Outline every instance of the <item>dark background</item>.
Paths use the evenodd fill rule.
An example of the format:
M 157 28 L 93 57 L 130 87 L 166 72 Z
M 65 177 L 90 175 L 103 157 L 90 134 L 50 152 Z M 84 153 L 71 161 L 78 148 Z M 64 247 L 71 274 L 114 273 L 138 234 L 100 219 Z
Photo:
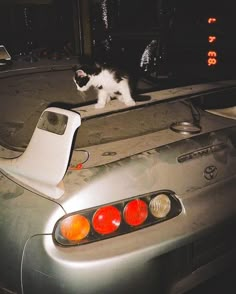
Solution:
M 235 23 L 233 4 L 233 0 L 218 1 L 208 0 L 201 0 L 195 1 L 183 0 L 179 1 L 173 0 L 79 0 L 1 0 L 0 4 L 0 44 L 4 44 L 13 56 L 26 55 L 33 50 L 38 57 L 59 58 L 65 54 L 64 45 L 70 43 L 70 54 L 78 56 L 88 55 L 100 60 L 114 63 L 128 68 L 142 71 L 148 77 L 156 79 L 163 77 L 180 77 L 184 79 L 195 78 L 204 79 L 234 77 L 235 57 L 236 42 L 234 37 Z M 217 54 L 217 66 L 207 66 L 207 54 L 208 50 L 215 50 Z M 214 34 L 217 38 L 216 42 L 210 46 L 207 39 L 210 34 Z M 207 22 L 208 17 L 217 17 L 217 22 L 210 26 Z M 146 51 L 146 58 L 145 63 L 143 59 Z

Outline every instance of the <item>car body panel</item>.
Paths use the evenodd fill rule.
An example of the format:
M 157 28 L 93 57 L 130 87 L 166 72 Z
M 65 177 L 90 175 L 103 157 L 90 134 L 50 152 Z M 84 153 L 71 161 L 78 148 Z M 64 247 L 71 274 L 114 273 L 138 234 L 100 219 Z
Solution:
M 27 190 L 15 183 L 0 173 L 0 188 L 1 186 L 0 199 L 1 210 L 0 219 L 0 233 L 2 237 L 1 242 L 0 258 L 1 260 L 1 280 L 0 285 L 5 288 L 7 288 L 20 293 L 21 289 L 21 267 L 22 257 L 25 245 L 30 238 L 34 235 L 51 233 L 54 225 L 58 218 L 65 214 L 61 206 L 50 200 L 42 197 Z
M 148 287 L 152 288 L 156 285 L 161 288 L 163 275 L 167 275 L 164 265 L 168 258 L 168 253 L 184 246 L 213 231 L 217 225 L 226 220 L 225 217 L 230 218 L 235 216 L 236 209 L 234 204 L 236 183 L 235 177 L 230 180 L 212 185 L 194 192 L 189 192 L 181 197 L 185 209 L 182 214 L 173 219 L 132 233 L 85 245 L 66 248 L 56 246 L 50 236 L 36 236 L 30 240 L 26 246 L 23 263 L 23 279 L 25 287 L 25 293 L 39 293 L 44 289 L 52 287 L 58 293 L 64 293 L 64 289 L 70 289 L 70 293 L 129 293 L 133 291 L 137 293 L 146 293 Z M 40 258 L 32 260 L 32 254 L 40 247 Z M 179 272 L 183 270 L 181 262 L 177 267 Z M 172 275 L 165 278 L 173 279 Z M 172 259 L 170 267 L 174 266 Z
M 168 101 L 166 105 L 150 105 L 154 110 L 150 131 L 123 138 L 119 137 L 122 128 L 114 129 L 116 140 L 110 139 L 100 144 L 84 144 L 82 148 L 76 147 L 72 155 L 70 164 L 63 180 L 64 194 L 57 199 L 33 191 L 32 187 L 26 187 L 13 178 L 8 178 L 4 172 L 0 174 L 0 204 L 1 208 L 0 223 L 0 232 L 3 236 L 0 248 L 0 257 L 2 261 L 0 287 L 16 293 L 28 294 L 35 293 L 79 294 L 131 293 L 146 293 L 155 287 L 161 293 L 182 292 L 192 286 L 187 282 L 194 273 L 221 260 L 228 262 L 227 255 L 236 256 L 234 249 L 236 243 L 232 231 L 236 222 L 235 192 L 236 188 L 236 120 L 200 110 L 197 113 L 199 117 L 197 122 L 201 127 L 198 133 L 183 134 L 170 129 L 173 122 L 194 119 L 192 109 L 180 96 L 179 100 Z M 55 227 L 59 219 L 70 213 L 124 201 L 150 193 L 157 193 L 164 190 L 172 190 L 181 204 L 182 210 L 178 216 L 144 228 L 135 229 L 130 232 L 86 244 L 75 246 L 60 246 L 54 238 Z M 119 114 L 112 112 L 85 119 L 95 124 L 105 115 L 118 121 Z M 140 110 L 126 109 L 124 113 L 137 114 L 136 119 L 142 121 L 141 113 L 147 111 L 149 105 Z M 21 155 L 1 148 L 1 157 L 11 157 Z M 214 273 L 213 270 L 200 274 L 199 282 Z M 92 132 L 84 142 L 88 141 L 94 136 Z M 86 134 L 86 129 L 76 135 Z M 202 98 L 201 93 L 192 95 Z M 121 123 L 123 114 L 119 115 Z M 228 87 L 234 86 L 232 81 Z M 112 126 L 109 131 L 113 132 Z
M 171 130 L 171 124 L 175 121 L 192 121 L 192 116 L 190 107 L 179 101 L 169 103 L 146 106 L 142 108 L 124 113 L 110 115 L 107 117 L 89 120 L 84 122 L 80 128 L 76 139 L 77 147 L 72 154 L 71 165 L 74 166 L 80 162 L 84 162 L 83 165 L 84 168 L 101 165 L 112 162 L 164 145 L 194 137 L 199 134 L 192 134 L 184 135 Z M 204 111 L 200 111 L 200 116 L 201 134 L 203 134 L 235 125 L 235 120 L 229 119 L 211 114 Z M 86 160 L 86 156 L 83 152 L 84 149 L 89 152 L 89 160 Z M 111 141 L 114 136 L 116 138 Z
M 91 168 L 78 170 L 69 171 L 64 179 L 65 189 L 65 194 L 58 200 L 68 213 L 74 211 L 78 206 L 78 210 L 85 209 L 90 207 L 104 204 L 162 189 L 169 189 L 173 191 L 178 195 L 201 188 L 228 177 L 234 175 L 236 171 L 236 161 L 234 141 L 236 129 L 233 127 L 226 130 L 216 131 L 197 136 L 166 145 L 111 163 Z M 209 166 L 215 166 L 218 171 L 216 177 L 208 181 L 204 176 L 205 169 Z M 183 155 L 189 157 L 184 160 L 180 161 Z M 195 180 L 190 181 L 189 177 Z

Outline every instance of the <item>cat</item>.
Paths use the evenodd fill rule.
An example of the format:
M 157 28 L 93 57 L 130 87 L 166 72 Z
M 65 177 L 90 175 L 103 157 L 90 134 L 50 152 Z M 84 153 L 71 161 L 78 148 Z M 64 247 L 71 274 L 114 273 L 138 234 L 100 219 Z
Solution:
M 82 92 L 87 91 L 91 86 L 95 87 L 98 91 L 98 99 L 95 108 L 104 108 L 107 103 L 112 99 L 110 98 L 116 98 L 123 103 L 128 106 L 134 106 L 135 102 L 132 96 L 132 89 L 129 75 L 122 71 L 111 67 L 105 64 L 94 63 L 90 64 L 75 65 L 74 69 L 75 73 L 73 79 L 77 88 L 77 90 Z

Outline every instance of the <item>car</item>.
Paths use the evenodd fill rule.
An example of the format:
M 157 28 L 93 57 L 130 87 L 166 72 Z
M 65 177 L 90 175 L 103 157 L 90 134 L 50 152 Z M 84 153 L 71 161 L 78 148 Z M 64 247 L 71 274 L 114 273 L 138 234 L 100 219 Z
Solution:
M 0 255 L 1 265 L 0 286 L 2 293 L 36 294 L 41 293 L 74 294 L 139 293 L 184 293 L 212 276 L 219 274 L 235 263 L 236 251 L 235 232 L 236 208 L 235 202 L 236 180 L 236 80 L 219 80 L 149 92 L 150 100 L 138 102 L 133 106 L 128 107 L 113 99 L 104 109 L 95 109 L 93 104 L 66 109 L 59 107 L 48 107 L 42 112 L 32 136 L 24 150 L 19 151 L 8 145 L 1 146 L 0 157 Z

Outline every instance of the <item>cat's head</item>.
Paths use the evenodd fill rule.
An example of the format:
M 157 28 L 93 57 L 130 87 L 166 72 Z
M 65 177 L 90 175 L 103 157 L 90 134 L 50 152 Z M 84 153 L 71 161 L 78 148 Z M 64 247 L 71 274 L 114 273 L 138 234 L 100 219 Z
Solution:
M 89 65 L 85 64 L 87 65 L 78 65 L 74 66 L 74 75 L 73 79 L 76 85 L 78 91 L 87 91 L 92 85 L 92 76 L 97 75 L 101 70 L 100 66 L 97 64 Z
M 75 67 L 74 70 L 74 75 L 73 79 L 77 88 L 77 90 L 82 91 L 87 91 L 91 85 L 90 84 L 90 75 L 89 75 L 80 67 Z

